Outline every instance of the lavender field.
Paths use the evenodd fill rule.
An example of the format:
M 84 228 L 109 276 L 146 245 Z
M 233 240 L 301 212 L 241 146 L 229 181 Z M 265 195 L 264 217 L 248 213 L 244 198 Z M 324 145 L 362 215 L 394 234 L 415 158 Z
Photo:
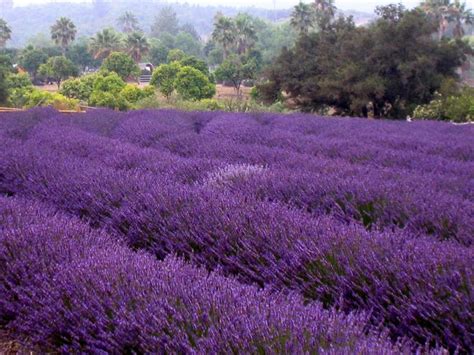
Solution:
M 32 350 L 70 353 L 296 353 L 364 354 L 474 352 L 474 127 L 427 121 L 413 123 L 356 119 L 320 118 L 308 115 L 238 114 L 215 112 L 138 111 L 125 113 L 103 110 L 64 116 L 48 108 L 0 115 L 0 327 L 10 339 Z

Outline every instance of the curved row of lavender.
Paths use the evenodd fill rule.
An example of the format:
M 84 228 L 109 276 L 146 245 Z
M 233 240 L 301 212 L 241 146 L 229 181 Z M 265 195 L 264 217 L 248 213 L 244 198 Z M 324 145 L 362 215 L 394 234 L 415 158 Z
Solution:
M 304 306 L 299 297 L 271 294 L 206 271 L 192 267 L 173 257 L 160 262 L 146 253 L 136 253 L 104 233 L 93 230 L 76 219 L 57 215 L 44 206 L 36 202 L 0 197 L 0 321 L 19 339 L 26 339 L 33 350 L 40 352 L 53 350 L 63 353 L 217 353 L 231 350 L 235 353 L 276 352 L 287 353 L 321 352 L 326 353 L 394 353 L 406 352 L 410 349 L 404 344 L 392 345 L 385 335 L 378 333 L 365 334 L 366 316 L 353 314 L 346 316 L 333 310 L 324 310 L 318 305 Z
M 392 338 L 407 337 L 420 344 L 439 345 L 468 352 L 474 347 L 472 319 L 474 315 L 473 275 L 474 201 L 474 159 L 473 128 L 437 123 L 372 122 L 361 120 L 318 119 L 302 115 L 283 116 L 210 113 L 185 113 L 172 111 L 119 113 L 103 111 L 74 116 L 62 116 L 47 109 L 8 116 L 0 121 L 0 135 L 4 149 L 0 154 L 0 193 L 44 200 L 53 208 L 81 218 L 95 228 L 103 228 L 135 249 L 145 250 L 162 259 L 174 253 L 199 266 L 233 276 L 241 282 L 263 286 L 279 291 L 297 291 L 308 301 L 319 300 L 326 307 L 336 306 L 344 312 L 368 311 L 371 324 L 386 327 Z

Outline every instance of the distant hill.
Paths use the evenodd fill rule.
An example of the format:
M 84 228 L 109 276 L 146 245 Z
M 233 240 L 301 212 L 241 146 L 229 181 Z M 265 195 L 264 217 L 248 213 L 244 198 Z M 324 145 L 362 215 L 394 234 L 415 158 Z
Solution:
M 116 27 L 116 19 L 126 11 L 131 11 L 137 16 L 144 31 L 148 32 L 155 17 L 164 6 L 172 6 L 182 24 L 191 23 L 202 36 L 206 36 L 211 33 L 215 14 L 219 11 L 228 16 L 234 15 L 240 12 L 247 12 L 252 15 L 272 21 L 282 21 L 290 17 L 292 9 L 276 10 L 253 8 L 246 9 L 221 6 L 202 6 L 176 3 L 172 4 L 161 1 L 146 0 L 140 1 L 132 0 L 110 2 L 97 0 L 96 5 L 89 3 L 74 3 L 60 2 L 18 7 L 2 6 L 0 10 L 0 16 L 8 22 L 12 29 L 12 40 L 8 43 L 8 47 L 23 47 L 29 39 L 42 33 L 45 39 L 49 34 L 50 27 L 58 17 L 63 16 L 71 18 L 78 28 L 78 37 L 93 35 L 103 27 Z M 349 14 L 354 16 L 356 23 L 361 24 L 368 23 L 374 15 L 355 11 L 345 11 L 344 14 Z

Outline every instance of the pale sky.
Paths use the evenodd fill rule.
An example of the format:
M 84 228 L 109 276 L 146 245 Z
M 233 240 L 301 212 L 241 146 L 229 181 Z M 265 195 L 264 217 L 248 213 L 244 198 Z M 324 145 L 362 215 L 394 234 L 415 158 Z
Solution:
M 185 2 L 204 5 L 208 4 L 211 5 L 228 5 L 233 7 L 246 6 L 252 6 L 264 8 L 273 8 L 273 2 L 275 1 L 276 8 L 288 8 L 293 6 L 299 2 L 299 0 L 241 0 L 235 2 L 227 0 L 179 0 L 175 1 L 171 0 L 170 2 Z M 375 6 L 385 4 L 402 2 L 408 8 L 418 5 L 421 0 L 349 0 L 336 0 L 336 6 L 341 9 L 347 10 L 350 9 L 354 10 L 367 11 L 371 12 Z M 15 0 L 15 5 L 18 6 L 30 4 L 37 4 L 47 2 L 91 2 L 91 0 L 33 0 Z M 474 0 L 467 0 L 468 7 L 473 7 Z M 311 2 L 307 0 L 303 2 Z

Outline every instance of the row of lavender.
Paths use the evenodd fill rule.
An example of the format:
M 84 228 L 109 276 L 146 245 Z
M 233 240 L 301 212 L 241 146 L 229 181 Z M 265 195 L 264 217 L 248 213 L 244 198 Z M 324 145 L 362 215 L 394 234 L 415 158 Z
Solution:
M 236 353 L 276 352 L 287 353 L 319 352 L 324 353 L 391 353 L 408 352 L 408 345 L 392 345 L 385 335 L 374 331 L 366 335 L 366 318 L 362 315 L 343 315 L 333 310 L 324 310 L 318 305 L 304 306 L 299 297 L 278 295 L 240 284 L 233 280 L 189 266 L 173 257 L 160 262 L 145 253 L 135 253 L 103 232 L 92 230 L 76 219 L 57 215 L 43 205 L 25 200 L 0 198 L 0 324 L 20 341 L 27 339 L 26 345 L 39 352 L 55 350 L 64 353 L 223 353 L 231 350 Z
M 0 189 L 3 193 L 39 197 L 67 212 L 86 218 L 95 226 L 101 226 L 126 239 L 131 246 L 151 251 L 161 258 L 171 253 L 177 253 L 211 269 L 219 268 L 245 282 L 298 291 L 308 298 L 321 300 L 328 306 L 337 305 L 344 310 L 370 310 L 372 323 L 386 325 L 393 337 L 408 336 L 422 343 L 428 340 L 453 348 L 460 346 L 466 350 L 473 346 L 471 319 L 473 315 L 472 274 L 473 253 L 471 248 L 462 247 L 471 243 L 472 211 L 469 141 L 456 147 L 457 153 L 428 147 L 420 154 L 419 161 L 427 160 L 448 159 L 453 161 L 452 169 L 445 163 L 436 176 L 430 168 L 401 166 L 402 158 L 393 159 L 393 167 L 382 167 L 380 162 L 356 164 L 348 159 L 299 152 L 263 144 L 265 135 L 258 142 L 246 143 L 253 135 L 240 120 L 256 121 L 263 127 L 282 125 L 280 117 L 228 117 L 228 128 L 219 130 L 215 126 L 226 118 L 165 112 L 160 114 L 136 113 L 128 116 L 102 111 L 103 117 L 81 117 L 50 119 L 51 112 L 41 111 L 3 122 L 2 133 L 5 148 L 0 160 Z M 369 232 L 349 222 L 358 211 L 346 201 L 339 201 L 330 194 L 345 188 L 351 190 L 364 171 L 380 173 L 371 178 L 385 177 L 383 190 L 356 190 L 355 198 L 373 197 L 374 191 L 392 199 L 381 206 L 391 210 L 397 201 L 410 204 L 411 213 L 425 215 L 407 216 L 410 222 L 405 231 Z M 463 244 L 440 242 L 424 235 L 426 224 L 413 222 L 417 219 L 430 222 L 431 235 L 453 239 Z M 365 204 L 362 217 L 366 219 L 381 212 L 378 204 Z M 440 223 L 450 235 L 435 229 L 439 212 L 443 215 Z M 443 133 L 462 137 L 464 131 Z M 451 126 L 439 125 L 440 130 L 450 130 Z M 293 117 L 298 126 L 304 118 Z M 293 135 L 305 138 L 304 130 Z M 212 138 L 228 133 L 230 138 Z M 405 200 L 395 200 L 403 191 Z M 309 125 L 320 120 L 305 120 Z M 285 142 L 282 137 L 275 142 Z
M 253 169 L 252 179 L 233 179 L 232 184 L 225 184 L 225 188 L 265 200 L 279 201 L 318 215 L 330 212 L 340 219 L 360 221 L 368 228 L 403 228 L 413 233 L 429 234 L 442 239 L 454 239 L 466 245 L 472 245 L 474 233 L 474 173 L 474 149 L 472 143 L 473 130 L 469 127 L 441 126 L 433 123 L 406 125 L 400 123 L 352 121 L 309 120 L 305 117 L 256 116 L 226 115 L 211 113 L 190 113 L 162 112 L 158 119 L 154 113 L 142 112 L 120 115 L 105 111 L 95 114 L 101 118 L 98 124 L 95 115 L 70 119 L 60 118 L 59 123 L 68 120 L 74 127 L 103 135 L 102 140 L 95 136 L 84 138 L 84 144 L 75 141 L 74 132 L 69 132 L 71 140 L 64 142 L 62 135 L 65 129 L 54 122 L 37 134 L 58 149 L 83 150 L 83 145 L 99 139 L 86 153 L 90 158 L 99 157 L 105 152 L 112 156 L 118 151 L 130 149 L 119 144 L 128 142 L 136 146 L 148 148 L 146 152 L 134 148 L 134 153 L 121 153 L 128 159 L 123 168 L 149 169 L 138 162 L 145 156 L 153 160 L 157 154 L 165 154 L 170 161 L 181 159 L 181 164 L 206 164 L 198 170 L 204 173 L 244 164 L 268 169 Z M 188 184 L 202 177 L 202 175 L 179 175 L 180 179 Z M 15 126 L 9 130 L 9 136 L 26 133 Z M 110 143 L 108 137 L 116 138 L 111 149 L 107 147 Z M 366 129 L 355 129 L 359 125 Z

